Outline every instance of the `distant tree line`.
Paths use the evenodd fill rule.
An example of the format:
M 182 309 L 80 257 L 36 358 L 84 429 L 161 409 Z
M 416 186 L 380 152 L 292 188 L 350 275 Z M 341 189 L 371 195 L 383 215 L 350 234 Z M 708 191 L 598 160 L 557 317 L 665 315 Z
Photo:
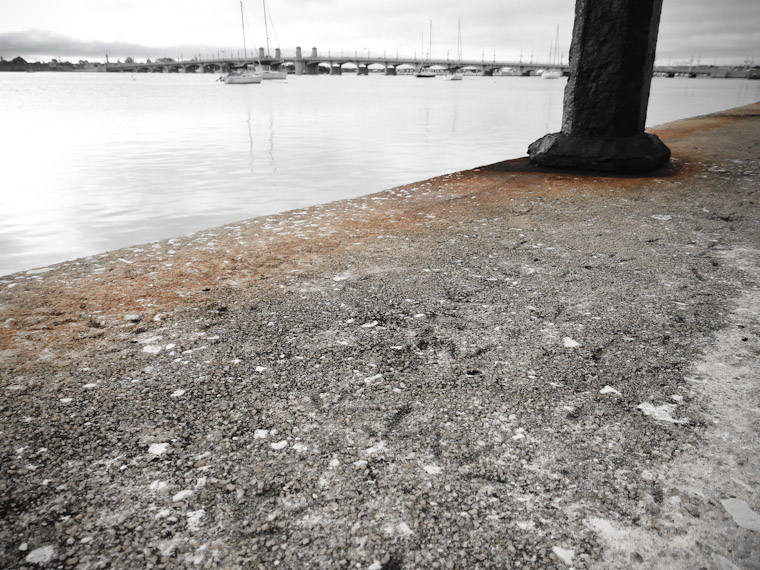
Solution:
M 21 57 L 17 57 L 12 60 L 6 60 L 0 56 L 0 71 L 22 72 L 31 71 L 48 71 L 50 68 L 49 64 L 45 63 L 29 63 Z
M 21 57 L 17 57 L 11 60 L 7 60 L 0 55 L 0 72 L 57 71 L 93 70 L 99 68 L 105 64 L 97 62 L 90 62 L 86 60 L 80 60 L 76 63 L 54 59 L 49 62 L 28 62 Z M 175 59 L 168 57 L 163 57 L 155 60 L 156 63 L 174 63 Z M 125 58 L 125 63 L 132 64 L 136 61 L 131 57 Z M 145 63 L 151 63 L 150 58 Z M 120 59 L 117 63 L 121 63 Z
M 23 72 L 46 71 L 71 71 L 85 69 L 90 69 L 99 67 L 103 64 L 97 63 L 91 63 L 85 60 L 80 60 L 76 63 L 54 59 L 49 62 L 28 62 L 21 57 L 17 57 L 11 60 L 7 60 L 0 55 L 0 72 Z

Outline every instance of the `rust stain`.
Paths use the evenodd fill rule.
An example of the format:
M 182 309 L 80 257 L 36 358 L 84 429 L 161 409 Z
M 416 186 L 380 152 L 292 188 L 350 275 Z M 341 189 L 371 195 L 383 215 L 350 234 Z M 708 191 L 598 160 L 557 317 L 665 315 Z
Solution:
M 653 179 L 687 179 L 701 171 L 699 145 L 707 145 L 714 131 L 724 129 L 737 118 L 756 119 L 760 114 L 760 103 L 730 112 L 687 120 L 660 127 L 656 132 L 673 150 L 673 164 L 649 176 L 610 176 L 545 170 L 530 165 L 526 157 L 407 185 L 362 198 L 333 203 L 200 232 L 182 240 L 181 246 L 160 241 L 159 250 L 176 249 L 172 256 L 151 256 L 148 248 L 137 254 L 128 248 L 75 263 L 60 264 L 38 279 L 24 275 L 15 276 L 16 287 L 0 289 L 0 360 L 22 369 L 25 361 L 36 360 L 41 351 L 52 346 L 59 351 L 76 351 L 91 346 L 106 330 L 125 325 L 125 314 L 139 314 L 145 321 L 160 313 L 211 302 L 215 291 L 254 288 L 261 292 L 278 287 L 281 276 L 296 269 L 304 275 L 314 274 L 351 249 L 362 250 L 382 234 L 411 236 L 435 231 L 439 224 L 470 218 L 484 212 L 505 211 L 509 204 L 536 198 L 537 194 L 556 200 L 579 193 L 600 197 L 634 193 L 651 189 Z M 213 233 L 213 244 L 198 239 Z

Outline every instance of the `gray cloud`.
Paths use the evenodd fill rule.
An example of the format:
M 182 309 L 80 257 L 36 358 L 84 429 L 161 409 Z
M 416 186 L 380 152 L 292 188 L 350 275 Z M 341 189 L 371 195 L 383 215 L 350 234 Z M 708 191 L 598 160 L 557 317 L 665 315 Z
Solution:
M 760 30 L 757 25 L 760 20 L 760 3 L 755 0 L 733 0 L 721 2 L 715 2 L 711 0 L 695 0 L 691 2 L 665 2 L 658 41 L 658 57 L 662 59 L 667 57 L 684 58 L 702 56 L 704 63 L 711 63 L 712 58 L 725 58 L 742 59 L 746 56 L 760 56 Z
M 30 30 L 21 32 L 0 33 L 0 54 L 9 60 L 19 55 L 30 61 L 37 59 L 42 60 L 58 59 L 75 61 L 81 59 L 104 60 L 107 53 L 111 60 L 133 58 L 140 60 L 151 58 L 187 56 L 188 58 L 197 53 L 216 53 L 220 48 L 205 46 L 148 46 L 127 42 L 82 41 L 60 34 L 43 30 Z M 227 45 L 226 51 L 237 49 Z
M 381 2 L 358 2 L 354 0 L 279 0 L 270 4 L 280 45 L 288 54 L 298 45 L 307 50 L 317 46 L 322 52 L 362 52 L 365 47 L 375 54 L 385 50 L 387 55 L 405 55 L 427 50 L 429 20 L 433 19 L 433 51 L 437 57 L 456 56 L 457 22 L 460 18 L 464 55 L 468 59 L 492 58 L 516 59 L 522 51 L 524 58 L 546 59 L 557 25 L 560 30 L 560 48 L 566 59 L 571 37 L 574 5 L 573 0 L 538 0 L 530 5 L 514 0 L 469 0 L 465 3 L 440 0 L 385 0 Z M 59 30 L 49 19 L 44 25 L 57 32 L 35 30 L 0 33 L 0 54 L 7 58 L 19 55 L 32 60 L 53 57 L 102 60 L 107 52 L 112 59 L 172 57 L 242 50 L 242 42 L 239 36 L 239 13 L 235 3 L 221 5 L 214 0 L 166 0 L 154 4 L 147 0 L 105 0 L 89 3 L 76 24 L 87 23 L 80 29 L 102 34 L 95 42 L 72 38 L 74 32 L 62 24 Z M 741 61 L 748 55 L 760 59 L 760 2 L 753 0 L 665 0 L 658 44 L 658 60 L 681 60 L 700 56 L 704 62 L 712 63 L 714 59 Z M 252 28 L 247 47 L 264 42 L 259 3 L 247 2 L 246 12 Z M 7 16 L 17 12 L 15 22 L 32 21 L 26 3 L 13 3 Z M 135 28 L 134 13 L 147 14 Z M 30 0 L 41 11 L 47 0 Z M 273 48 L 278 43 L 270 28 Z M 127 41 L 107 41 L 119 37 Z M 140 42 L 128 40 L 140 37 Z

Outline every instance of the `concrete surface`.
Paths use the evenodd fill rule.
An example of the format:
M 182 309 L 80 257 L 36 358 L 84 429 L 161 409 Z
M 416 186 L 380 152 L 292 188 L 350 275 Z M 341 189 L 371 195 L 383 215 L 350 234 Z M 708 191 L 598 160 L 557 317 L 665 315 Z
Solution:
M 537 169 L 523 158 L 413 184 L 365 197 L 271 216 L 0 278 L 0 565 L 4 568 L 483 568 L 760 568 L 760 373 L 760 212 L 760 103 L 748 107 L 662 126 L 655 131 L 673 152 L 672 165 L 647 177 L 608 177 Z

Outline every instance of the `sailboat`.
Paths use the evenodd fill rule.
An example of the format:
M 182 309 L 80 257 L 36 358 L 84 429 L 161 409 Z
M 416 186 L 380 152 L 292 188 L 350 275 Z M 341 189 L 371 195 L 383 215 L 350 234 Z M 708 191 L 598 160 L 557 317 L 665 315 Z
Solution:
M 457 63 L 461 64 L 462 47 L 461 44 L 461 24 L 458 19 L 458 29 L 457 52 Z M 453 73 L 446 75 L 446 79 L 450 81 L 457 81 L 463 79 L 463 73 L 461 68 L 456 68 Z
M 245 63 L 240 67 L 232 70 L 223 79 L 225 84 L 257 84 L 262 82 L 263 78 L 263 74 L 259 71 L 252 70 L 247 67 L 247 63 Z M 243 5 L 242 0 L 240 2 L 241 20 L 244 51 L 244 62 L 247 58 L 247 51 L 245 35 L 245 26 L 243 10 Z
M 542 75 L 542 78 L 547 79 L 557 79 L 563 77 L 563 73 L 559 67 L 555 67 L 559 64 L 555 61 L 558 59 L 558 52 L 559 48 L 558 43 L 558 32 L 559 26 L 557 26 L 556 36 L 553 48 L 550 48 L 550 53 L 551 65 L 556 66 L 551 69 L 545 70 Z
M 429 46 L 428 57 L 428 67 L 421 66 L 418 68 L 415 74 L 417 78 L 432 78 L 437 76 L 432 70 L 430 66 L 430 63 L 432 55 L 432 19 L 430 22 Z
M 262 82 L 263 78 L 263 74 L 259 71 L 250 69 L 246 67 L 240 67 L 242 68 L 237 68 L 229 72 L 224 78 L 224 84 L 258 84 Z
M 263 75 L 263 80 L 287 80 L 287 71 L 273 70 L 270 65 L 264 66 L 260 64 L 259 69 Z M 266 0 L 262 0 L 265 29 L 266 43 L 266 56 L 269 57 L 269 31 L 268 22 L 271 18 L 267 7 Z

